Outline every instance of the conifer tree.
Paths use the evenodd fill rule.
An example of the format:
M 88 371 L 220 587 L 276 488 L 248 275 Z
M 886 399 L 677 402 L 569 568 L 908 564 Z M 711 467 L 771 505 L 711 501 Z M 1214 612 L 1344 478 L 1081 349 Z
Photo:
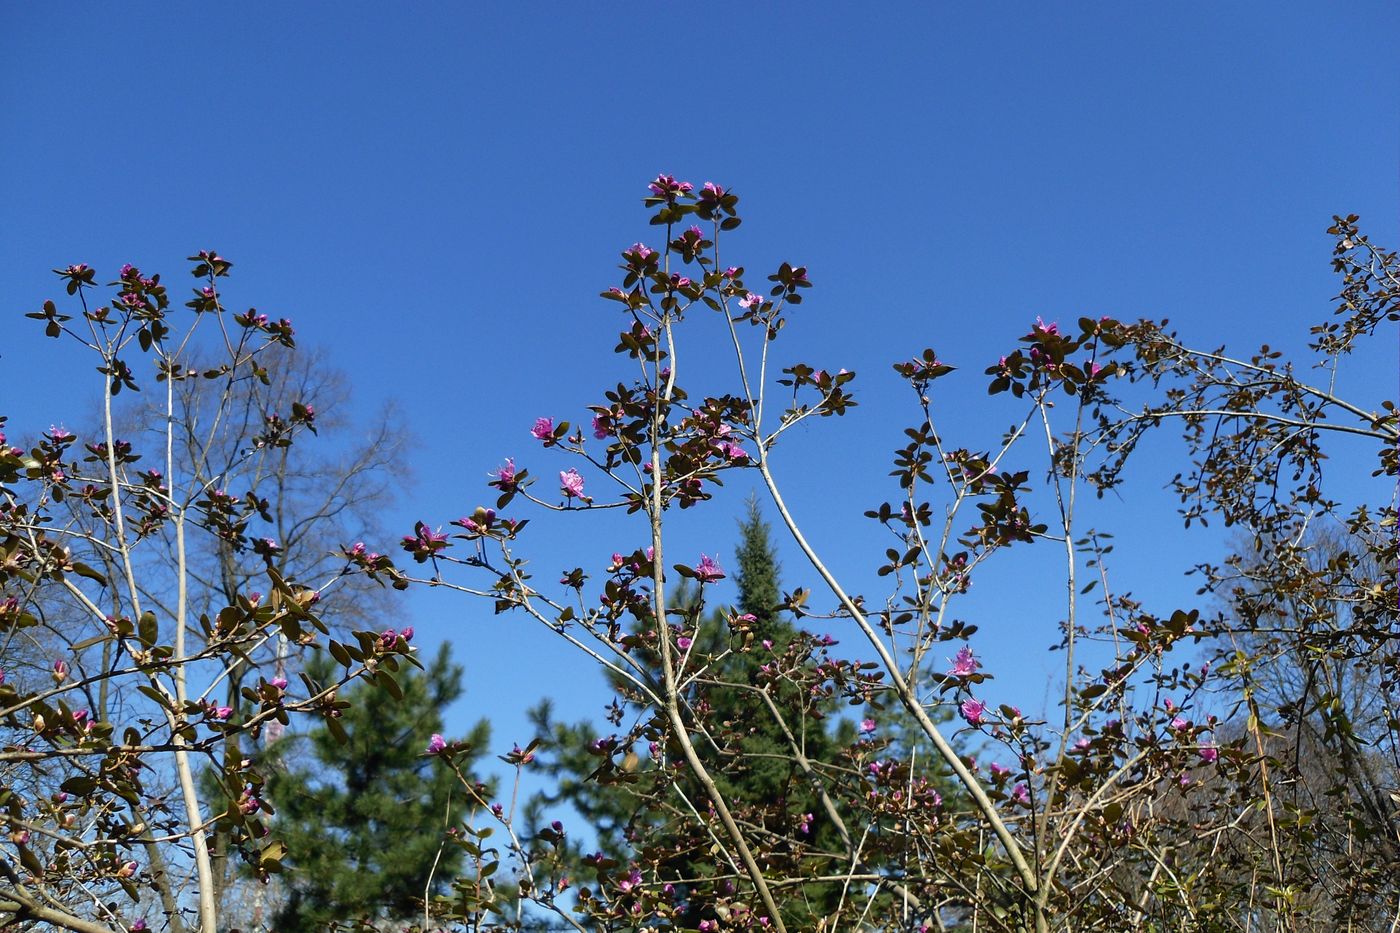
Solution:
M 452 662 L 445 644 L 424 672 L 406 667 L 395 676 L 404 698 L 396 700 L 383 691 L 356 685 L 343 697 L 351 703 L 338 721 L 348 739 L 340 743 L 324 725 L 303 736 L 287 735 L 271 751 L 283 764 L 270 779 L 264 792 L 276 810 L 276 831 L 287 847 L 285 880 L 287 898 L 271 928 L 290 933 L 325 929 L 337 923 L 369 918 L 396 921 L 418 916 L 431 874 L 436 889 L 457 875 L 462 850 L 443 840 L 447 824 L 461 819 L 452 807 L 455 776 L 423 754 L 433 733 L 443 730 L 441 710 L 460 696 L 462 669 Z M 489 739 L 489 724 L 483 719 L 465 739 L 475 748 L 482 748 Z M 314 682 L 329 672 L 314 663 L 307 669 Z
M 711 673 L 696 684 L 689 699 L 692 708 L 704 709 L 705 726 L 717 745 L 703 744 L 701 752 L 727 799 L 743 809 L 748 818 L 790 835 L 796 826 L 814 851 L 841 852 L 842 846 L 818 802 L 812 777 L 798 766 L 791 743 L 758 690 L 758 669 L 799 634 L 791 619 L 779 609 L 782 601 L 777 555 L 756 499 L 751 498 L 741 519 L 732 576 L 739 590 L 732 614 L 752 616 L 750 633 L 740 638 L 731 633 L 726 608 L 715 608 L 698 630 L 701 634 L 697 650 L 722 656 Z M 668 823 L 668 814 L 651 808 L 650 783 L 624 780 L 603 784 L 587 779 L 598 763 L 585 749 L 599 735 L 589 722 L 567 724 L 554 721 L 547 702 L 531 712 L 536 726 L 549 741 L 538 763 L 555 781 L 555 793 L 536 795 L 531 808 L 537 821 L 551 805 L 569 802 L 592 827 L 603 854 L 625 859 L 632 842 Z M 775 706 L 819 778 L 823 770 L 841 761 L 841 748 L 854 737 L 849 723 L 840 731 L 810 728 L 812 721 L 799 687 L 787 682 L 771 692 Z M 840 897 L 840 884 L 812 884 L 793 891 L 785 903 L 785 919 L 790 929 L 812 929 Z M 677 879 L 700 877 L 715 871 L 714 860 L 705 845 L 667 859 L 661 872 Z M 698 610 L 700 588 L 683 579 L 673 588 L 669 601 L 678 614 Z M 703 903 L 691 903 L 681 922 L 693 928 L 706 915 Z M 679 781 L 688 800 L 704 798 L 683 776 Z M 684 850 L 673 838 L 668 846 Z

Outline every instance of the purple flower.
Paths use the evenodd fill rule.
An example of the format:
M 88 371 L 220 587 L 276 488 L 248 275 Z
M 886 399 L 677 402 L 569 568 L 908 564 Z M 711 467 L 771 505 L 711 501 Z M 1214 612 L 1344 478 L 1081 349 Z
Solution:
M 146 921 L 142 918 L 137 920 L 131 925 L 130 930 L 134 933 L 137 931 L 146 931 L 148 928 Z
M 434 755 L 440 754 L 447 748 L 447 742 L 441 734 L 433 733 L 426 748 L 427 754 Z
M 638 259 L 644 261 L 654 255 L 655 251 L 644 244 L 637 242 L 630 248 L 629 252 Z
M 226 706 L 220 706 L 215 708 L 214 713 L 215 718 L 221 721 L 227 720 L 233 714 L 233 708 Z
M 746 309 L 753 309 L 762 304 L 763 300 L 759 294 L 751 292 L 739 299 L 739 305 Z
M 587 498 L 584 494 L 584 480 L 576 470 L 572 468 L 566 471 L 561 471 L 559 475 L 561 490 L 567 498 L 578 498 L 587 502 Z
M 695 578 L 702 584 L 716 582 L 726 576 L 716 561 L 707 555 L 702 554 L 698 563 L 694 569 Z
M 275 677 L 269 682 L 271 685 L 279 690 L 285 690 L 288 685 L 287 678 L 278 676 L 280 677 Z
M 1024 805 L 1029 805 L 1029 794 L 1027 786 L 1024 782 L 1018 782 L 1014 787 L 1011 795 L 1014 800 Z
M 659 174 L 655 180 L 648 185 L 649 189 L 654 195 L 664 198 L 673 203 L 678 195 L 691 192 L 694 186 L 688 182 L 678 182 L 672 175 Z
M 814 813 L 808 812 L 803 814 L 799 820 L 798 825 L 799 832 L 805 835 L 810 834 L 812 825 L 814 820 Z
M 876 721 L 872 718 L 866 718 L 861 721 L 859 728 L 860 733 L 871 734 L 876 731 Z
M 612 433 L 608 423 L 608 417 L 602 414 L 594 414 L 592 421 L 592 427 L 595 438 L 600 440 L 607 439 Z
M 986 703 L 970 697 L 961 702 L 960 709 L 962 715 L 969 725 L 976 726 L 982 724 L 986 709 Z
M 963 646 L 958 652 L 948 673 L 955 677 L 967 677 L 976 673 L 980 665 L 969 646 Z
M 693 641 L 690 637 L 684 636 L 679 636 L 676 641 L 678 648 L 683 651 L 687 651 L 692 647 Z
M 1217 747 L 1213 745 L 1205 745 L 1200 748 L 1198 753 L 1201 760 L 1209 764 L 1214 763 L 1218 760 L 1219 751 Z
M 532 436 L 541 441 L 547 442 L 552 441 L 554 430 L 554 423 L 552 418 L 542 417 L 536 420 L 530 432 Z
M 728 461 L 736 463 L 748 460 L 748 455 L 746 451 L 737 444 L 727 441 L 721 441 L 718 447 L 719 451 Z
M 508 491 L 514 487 L 516 475 L 516 469 L 513 458 L 507 458 L 502 466 L 495 473 L 487 475 L 496 477 L 491 484 L 505 491 Z
M 67 678 L 69 670 L 67 663 L 61 659 L 53 661 L 52 672 L 52 676 L 56 683 L 61 683 Z
M 417 562 L 422 563 L 432 556 L 448 547 L 447 534 L 435 531 L 423 522 L 415 523 L 414 534 L 403 536 L 401 544 L 402 548 L 413 555 Z
M 1177 716 L 1172 720 L 1170 725 L 1172 730 L 1177 731 L 1185 731 L 1191 728 L 1191 722 L 1183 717 Z
M 999 781 L 1007 777 L 1010 773 L 1010 768 L 997 763 L 992 763 L 989 767 L 994 780 Z

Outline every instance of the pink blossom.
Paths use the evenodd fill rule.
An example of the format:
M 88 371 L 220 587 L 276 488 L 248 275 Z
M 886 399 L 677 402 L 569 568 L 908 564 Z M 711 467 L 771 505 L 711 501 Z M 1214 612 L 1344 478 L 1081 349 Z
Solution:
M 635 868 L 630 871 L 629 875 L 618 883 L 619 890 L 624 893 L 628 893 L 640 885 L 642 881 L 642 877 L 639 871 Z
M 676 641 L 678 648 L 683 651 L 687 651 L 692 647 L 693 641 L 690 637 L 679 636 Z
M 442 735 L 435 733 L 431 735 L 431 737 L 426 749 L 427 754 L 434 755 L 440 754 L 447 748 L 447 743 Z
M 1027 786 L 1024 782 L 1019 782 L 1013 788 L 1011 796 L 1016 801 L 1024 805 L 1029 805 L 1029 794 Z
M 874 733 L 877 727 L 874 718 L 866 718 L 861 721 L 859 729 L 861 733 L 870 734 Z
M 219 706 L 214 709 L 213 716 L 220 721 L 226 721 L 233 713 L 233 708 L 226 706 Z
M 716 582 L 726 576 L 716 561 L 707 555 L 702 554 L 698 563 L 694 569 L 694 575 L 702 584 Z
M 960 648 L 952 662 L 953 665 L 948 672 L 950 676 L 959 677 L 967 677 L 976 673 L 980 666 L 980 662 L 975 657 L 973 652 L 969 646 L 964 645 Z
M 495 477 L 493 484 L 505 491 L 515 486 L 516 469 L 513 458 L 507 458 L 502 466 L 492 474 L 487 475 Z M 552 425 L 549 430 L 552 431 Z
M 530 432 L 532 436 L 541 441 L 547 442 L 553 440 L 554 426 L 553 418 L 541 417 L 536 420 Z
M 1009 767 L 994 762 L 989 767 L 994 780 L 1000 781 L 1009 775 L 1011 770 Z
M 969 725 L 978 726 L 983 720 L 986 709 L 986 703 L 970 697 L 961 702 L 960 711 Z
M 288 685 L 287 678 L 278 676 L 280 677 L 274 677 L 270 682 L 269 680 L 270 685 L 280 690 L 285 690 Z
M 52 676 L 56 683 L 61 683 L 67 678 L 69 670 L 67 663 L 61 659 L 53 661 L 52 672 Z
M 757 306 L 761 306 L 763 299 L 759 294 L 750 292 L 739 299 L 739 305 L 746 309 L 752 309 Z
M 1170 725 L 1172 730 L 1177 731 L 1185 731 L 1190 729 L 1192 725 L 1190 721 L 1182 717 L 1178 716 L 1173 719 Z
M 559 475 L 561 490 L 567 498 L 578 498 L 582 500 L 588 499 L 584 494 L 584 480 L 577 470 L 571 468 L 566 471 L 561 471 Z
M 644 244 L 639 242 L 632 245 L 629 251 L 632 255 L 639 259 L 644 261 L 654 255 L 655 251 Z
M 656 196 L 665 198 L 672 203 L 679 194 L 686 194 L 692 191 L 694 187 L 690 182 L 678 182 L 672 175 L 659 174 L 655 180 L 648 185 L 649 190 Z
M 737 463 L 748 460 L 748 455 L 746 451 L 737 444 L 723 440 L 718 446 L 719 451 L 728 461 Z
M 1208 764 L 1217 762 L 1219 752 L 1218 748 L 1214 745 L 1205 745 L 1200 748 L 1198 752 L 1200 758 Z

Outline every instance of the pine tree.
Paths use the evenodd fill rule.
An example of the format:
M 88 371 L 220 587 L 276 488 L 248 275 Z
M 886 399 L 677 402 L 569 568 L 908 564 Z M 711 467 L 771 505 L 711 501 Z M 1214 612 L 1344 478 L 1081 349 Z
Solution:
M 820 806 L 810 778 L 796 765 L 790 743 L 765 702 L 754 690 L 760 665 L 799 635 L 791 621 L 781 610 L 780 570 L 770 532 L 754 499 L 739 523 L 733 578 L 738 588 L 735 612 L 754 616 L 748 645 L 731 634 L 725 610 L 717 609 L 700 625 L 698 650 L 718 655 L 727 647 L 738 647 L 716 664 L 708 683 L 698 684 L 687 698 L 691 708 L 707 706 L 706 727 L 721 748 L 700 742 L 696 747 L 726 798 L 749 819 L 771 827 L 777 834 L 802 836 L 814 851 L 840 852 L 842 845 Z M 531 712 L 536 725 L 550 741 L 538 765 L 556 781 L 556 793 L 536 796 L 530 809 L 538 820 L 551 806 L 567 801 L 593 826 L 603 854 L 624 859 L 630 847 L 626 839 L 666 833 L 667 815 L 654 807 L 656 788 L 649 782 L 600 784 L 585 778 L 598 764 L 584 749 L 598 734 L 589 722 L 566 724 L 553 721 L 547 702 Z M 800 688 L 786 683 L 773 692 L 774 703 L 812 763 L 834 764 L 854 734 L 849 724 L 841 737 L 813 724 Z M 840 894 L 840 885 L 813 884 L 794 889 L 785 901 L 784 919 L 789 929 L 813 929 L 818 919 L 833 909 Z M 662 874 L 673 879 L 706 877 L 716 866 L 708 842 L 674 856 L 659 867 Z M 682 579 L 672 590 L 668 602 L 673 610 L 696 609 L 701 589 Z M 677 922 L 692 928 L 709 915 L 702 899 L 693 899 Z M 678 779 L 689 800 L 704 800 L 703 790 L 683 774 Z M 805 834 L 794 828 L 805 823 L 809 828 Z
M 349 739 L 342 744 L 323 726 L 304 736 L 287 736 L 272 749 L 283 761 L 264 791 L 276 810 L 275 830 L 286 846 L 286 900 L 272 927 L 279 931 L 310 931 L 360 919 L 403 920 L 418 914 L 431 874 L 436 888 L 457 875 L 461 854 L 459 847 L 442 843 L 456 777 L 423 754 L 432 733 L 442 731 L 441 710 L 461 695 L 461 667 L 452 663 L 445 644 L 424 673 L 408 668 L 396 674 L 403 696 L 401 701 L 368 686 L 351 686 L 345 696 L 352 703 L 339 722 Z M 489 725 L 483 719 L 466 738 L 475 748 L 482 748 L 489 739 Z M 323 678 L 329 671 L 314 664 L 307 671 L 314 681 Z

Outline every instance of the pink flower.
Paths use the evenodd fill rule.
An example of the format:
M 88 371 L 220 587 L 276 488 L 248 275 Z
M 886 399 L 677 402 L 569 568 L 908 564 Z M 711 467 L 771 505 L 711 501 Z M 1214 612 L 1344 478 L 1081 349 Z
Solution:
M 1200 748 L 1198 752 L 1200 758 L 1206 763 L 1210 764 L 1216 762 L 1218 758 L 1219 752 L 1217 747 L 1213 745 L 1205 745 Z
M 648 185 L 650 191 L 656 196 L 664 198 L 673 203 L 678 195 L 691 192 L 694 186 L 688 182 L 678 182 L 672 175 L 659 174 L 655 180 Z
M 805 835 L 810 833 L 814 817 L 813 813 L 803 813 L 798 823 L 798 828 L 801 833 Z
M 989 767 L 994 780 L 999 781 L 1009 776 L 1011 768 L 997 763 L 992 763 Z
M 986 708 L 986 703 L 970 697 L 961 702 L 960 709 L 962 715 L 969 725 L 976 726 L 982 723 Z
M 678 648 L 683 651 L 687 651 L 692 647 L 693 641 L 690 637 L 679 636 L 676 641 Z
M 723 440 L 718 446 L 720 453 L 729 461 L 734 463 L 743 462 L 748 460 L 748 455 L 746 451 L 737 444 Z
M 532 436 L 541 441 L 547 442 L 552 441 L 554 430 L 554 423 L 552 418 L 543 417 L 536 420 L 531 430 Z
M 726 576 L 715 560 L 707 555 L 702 554 L 698 563 L 694 569 L 695 578 L 703 584 L 715 582 Z
M 612 433 L 608 423 L 607 417 L 601 414 L 594 414 L 592 421 L 592 427 L 595 438 L 601 440 L 608 438 Z
M 866 718 L 861 721 L 859 728 L 860 733 L 871 734 L 876 731 L 876 721 L 872 718 Z
M 1029 805 L 1029 795 L 1027 785 L 1023 782 L 1019 782 L 1014 787 L 1011 795 L 1014 800 L 1024 805 Z
M 1192 725 L 1190 721 L 1182 717 L 1178 716 L 1173 719 L 1170 725 L 1172 730 L 1177 731 L 1185 731 L 1190 729 Z
M 61 683 L 67 678 L 69 670 L 67 663 L 64 660 L 60 659 L 53 662 L 52 671 L 52 677 L 56 683 Z
M 496 486 L 506 492 L 515 486 L 516 469 L 513 458 L 507 458 L 502 466 L 495 473 L 487 475 L 496 477 L 491 484 Z M 552 432 L 552 425 L 548 430 Z
M 566 471 L 561 471 L 559 475 L 561 490 L 567 498 L 578 498 L 587 502 L 587 498 L 584 494 L 584 480 L 577 470 L 571 468 Z
M 280 677 L 275 677 L 268 683 L 279 690 L 285 690 L 288 685 L 287 679 L 279 676 Z
M 447 742 L 441 734 L 433 733 L 431 737 L 426 749 L 427 754 L 434 755 L 440 754 L 447 748 Z
M 952 661 L 953 665 L 948 672 L 950 676 L 959 677 L 967 677 L 976 673 L 980 666 L 980 662 L 976 659 L 970 647 L 965 645 L 958 650 L 956 657 Z
M 215 708 L 214 713 L 214 717 L 222 722 L 226 720 L 233 714 L 233 708 L 226 706 L 220 706 Z
M 639 259 L 644 261 L 653 255 L 655 251 L 642 243 L 638 242 L 630 248 L 629 252 Z
M 763 299 L 759 294 L 751 292 L 739 299 L 739 305 L 746 309 L 752 309 L 757 306 L 761 306 Z
M 642 877 L 639 871 L 635 868 L 630 871 L 629 875 L 618 883 L 619 890 L 623 893 L 628 893 L 642 884 Z

